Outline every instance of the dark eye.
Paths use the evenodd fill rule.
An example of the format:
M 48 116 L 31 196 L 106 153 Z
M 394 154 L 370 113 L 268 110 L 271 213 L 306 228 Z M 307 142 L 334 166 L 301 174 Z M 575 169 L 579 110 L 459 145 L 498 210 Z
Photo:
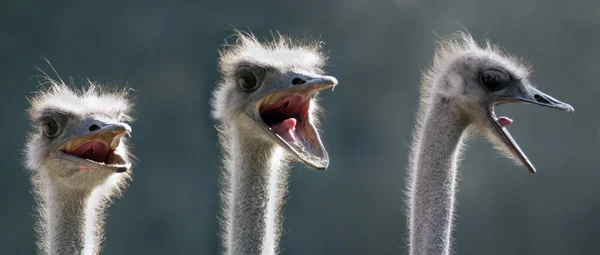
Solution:
M 252 91 L 257 89 L 258 88 L 257 79 L 255 75 L 252 72 L 248 71 L 243 71 L 238 74 L 238 83 L 241 88 L 246 91 Z
M 54 136 L 58 135 L 59 129 L 58 123 L 53 118 L 49 118 L 42 121 L 42 123 L 43 133 L 44 131 L 45 135 L 51 138 L 56 137 Z
M 487 70 L 482 73 L 480 78 L 482 84 L 492 91 L 497 91 L 502 89 L 508 85 L 510 79 L 506 73 L 496 70 Z

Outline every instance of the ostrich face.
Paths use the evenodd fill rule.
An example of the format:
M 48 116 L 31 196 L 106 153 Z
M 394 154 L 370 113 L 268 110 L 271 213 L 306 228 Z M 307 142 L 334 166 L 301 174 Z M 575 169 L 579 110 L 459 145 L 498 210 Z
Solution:
M 321 69 L 325 60 L 318 50 L 318 45 L 298 44 L 294 45 L 289 39 L 281 36 L 273 42 L 262 44 L 251 35 L 247 35 L 237 32 L 238 40 L 236 45 L 221 53 L 220 62 L 222 80 L 214 95 L 213 104 L 215 118 L 224 123 L 235 122 L 236 126 L 243 127 L 246 134 L 281 146 L 297 159 L 316 169 L 326 169 L 329 161 L 327 152 L 320 139 L 316 125 L 318 124 L 317 113 L 319 108 L 315 98 L 319 91 L 336 86 L 338 82 L 334 77 L 322 75 Z
M 102 184 L 111 176 L 116 174 L 121 175 L 128 172 L 131 166 L 126 146 L 127 135 L 131 132 L 131 127 L 125 122 L 129 120 L 124 110 L 124 100 L 111 96 L 103 97 L 90 91 L 85 94 L 79 95 L 65 87 L 56 85 L 46 93 L 32 100 L 32 107 L 30 111 L 34 132 L 30 135 L 26 153 L 28 166 L 37 171 L 45 171 L 52 181 L 66 187 L 81 189 L 92 188 Z
M 248 63 L 243 63 L 237 69 L 234 74 L 235 83 L 237 88 L 231 91 L 241 97 L 245 97 L 246 104 L 240 106 L 238 116 L 243 125 L 248 125 L 263 131 L 263 137 L 284 147 L 293 155 L 315 169 L 325 169 L 328 164 L 328 154 L 320 139 L 317 129 L 314 124 L 316 104 L 315 97 L 319 91 L 336 86 L 338 81 L 333 77 L 306 72 L 300 72 L 255 65 Z
M 517 160 L 529 173 L 536 173 L 533 165 L 509 133 L 506 127 L 511 124 L 512 120 L 506 117 L 497 117 L 493 110 L 496 105 L 512 103 L 528 103 L 570 112 L 575 110 L 568 104 L 561 102 L 533 87 L 528 79 L 528 71 L 511 60 L 505 58 L 494 52 L 488 51 L 481 51 L 476 53 L 466 54 L 458 58 L 453 64 L 449 66 L 446 87 L 441 91 L 455 100 L 459 109 L 464 113 L 479 127 L 485 132 L 490 140 L 509 156 Z

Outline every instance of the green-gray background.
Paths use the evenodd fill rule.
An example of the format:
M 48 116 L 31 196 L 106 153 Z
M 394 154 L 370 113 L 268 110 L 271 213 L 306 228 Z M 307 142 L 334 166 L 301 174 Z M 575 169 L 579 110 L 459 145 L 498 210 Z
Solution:
M 352 0 L 308 1 L 15 1 L 0 2 L 1 145 L 0 150 L 0 254 L 34 254 L 33 205 L 28 175 L 21 165 L 23 143 L 29 126 L 24 112 L 28 105 L 25 97 L 37 88 L 37 68 L 52 71 L 42 58 L 48 58 L 64 78 L 71 76 L 78 85 L 88 77 L 92 80 L 135 87 L 137 121 L 133 123 L 133 151 L 139 159 L 130 188 L 109 209 L 104 254 L 217 254 L 218 172 L 220 158 L 213 121 L 209 117 L 208 98 L 218 78 L 216 57 L 232 27 L 251 30 L 260 37 L 270 37 L 270 29 L 294 36 L 325 40 L 331 64 L 326 71 L 340 80 L 340 87 L 322 94 L 328 117 L 323 122 L 323 137 L 331 159 L 329 170 L 317 173 L 297 163 L 293 168 L 281 246 L 284 254 L 406 254 L 406 229 L 402 193 L 420 74 L 430 63 L 437 38 L 466 27 L 479 42 L 489 39 L 525 59 L 536 67 L 532 81 L 546 92 L 576 107 L 575 115 L 527 105 L 502 106 L 498 111 L 515 119 L 510 131 L 539 170 L 534 176 L 497 153 L 481 138 L 471 141 L 461 168 L 454 249 L 457 254 L 597 254 L 600 247 L 599 155 L 600 133 L 598 116 L 600 37 L 600 1 L 527 0 L 485 1 Z

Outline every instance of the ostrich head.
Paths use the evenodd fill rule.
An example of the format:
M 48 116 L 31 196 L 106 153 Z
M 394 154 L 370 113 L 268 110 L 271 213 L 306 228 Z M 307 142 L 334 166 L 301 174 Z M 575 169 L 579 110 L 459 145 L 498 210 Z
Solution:
M 252 136 L 281 145 L 292 155 L 316 169 L 325 169 L 328 165 L 328 154 L 320 139 L 317 128 L 317 117 L 318 107 L 315 97 L 319 91 L 336 86 L 338 81 L 333 77 L 323 75 L 322 68 L 325 62 L 325 56 L 319 51 L 320 43 L 312 44 L 300 42 L 294 43 L 290 39 L 280 35 L 272 42 L 262 44 L 252 35 L 247 35 L 238 31 L 236 44 L 221 52 L 219 61 L 222 79 L 214 95 L 213 102 L 213 116 L 222 123 L 227 125 L 231 122 L 242 129 L 245 135 Z
M 54 185 L 75 189 L 91 189 L 106 182 L 111 176 L 118 183 L 126 179 L 129 175 L 131 165 L 126 145 L 127 135 L 132 131 L 127 122 L 131 120 L 128 114 L 131 106 L 124 91 L 112 91 L 96 86 L 90 82 L 88 88 L 81 91 L 71 89 L 63 83 L 46 78 L 50 88 L 42 90 L 30 99 L 31 107 L 28 111 L 34 130 L 29 135 L 26 148 L 26 166 L 36 172 L 41 172 Z
M 422 84 L 435 84 L 429 88 L 425 88 L 425 92 L 429 94 L 438 93 L 442 97 L 449 100 L 450 104 L 463 116 L 467 117 L 477 130 L 483 131 L 492 143 L 509 157 L 514 159 L 530 172 L 535 174 L 535 168 L 511 136 L 506 127 L 511 124 L 512 120 L 506 117 L 497 117 L 494 111 L 494 106 L 509 103 L 528 103 L 571 112 L 575 110 L 570 105 L 559 101 L 535 88 L 529 80 L 529 69 L 517 59 L 504 53 L 496 46 L 487 43 L 486 47 L 479 47 L 470 35 L 462 32 L 453 37 L 440 43 L 435 55 L 433 65 L 429 72 L 424 76 L 425 82 Z

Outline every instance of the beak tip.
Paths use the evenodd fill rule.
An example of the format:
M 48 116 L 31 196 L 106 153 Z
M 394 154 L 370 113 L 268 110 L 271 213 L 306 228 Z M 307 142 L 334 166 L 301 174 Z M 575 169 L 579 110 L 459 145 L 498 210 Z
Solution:
M 332 82 L 334 87 L 338 85 L 339 83 L 337 79 L 338 78 L 336 78 L 332 76 L 328 77 L 330 78 Z
M 323 76 L 319 79 L 324 86 L 325 87 L 330 87 L 334 88 L 338 86 L 339 84 L 337 78 L 336 78 L 332 76 Z
M 567 111 L 568 112 L 575 112 L 575 109 L 571 106 L 569 104 Z
M 574 107 L 569 104 L 562 102 L 558 102 L 555 107 L 556 108 L 566 112 L 573 112 L 575 111 Z

